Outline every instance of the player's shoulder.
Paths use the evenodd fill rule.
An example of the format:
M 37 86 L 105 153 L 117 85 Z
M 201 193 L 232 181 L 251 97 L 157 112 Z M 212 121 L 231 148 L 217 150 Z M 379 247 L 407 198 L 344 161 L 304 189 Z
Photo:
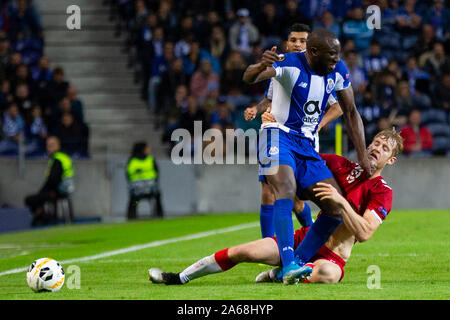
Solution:
M 348 69 L 345 63 L 341 58 L 340 60 L 336 65 L 334 71 L 334 72 L 339 74 L 343 76 L 345 80 L 345 76 L 349 74 L 349 73 Z
M 290 66 L 297 67 L 301 67 L 301 63 L 299 55 L 301 53 L 295 52 L 291 53 L 289 53 L 279 54 L 280 60 L 279 59 L 276 63 L 276 65 L 281 67 Z
M 382 193 L 384 193 L 392 195 L 393 193 L 392 187 L 387 183 L 385 179 L 380 176 L 378 178 L 370 180 L 372 183 L 370 190 L 373 192 Z
M 328 167 L 332 169 L 339 168 L 356 165 L 351 161 L 342 156 L 341 156 L 334 154 L 324 154 L 320 153 L 320 157 L 321 156 L 323 160 L 325 160 L 327 167 Z

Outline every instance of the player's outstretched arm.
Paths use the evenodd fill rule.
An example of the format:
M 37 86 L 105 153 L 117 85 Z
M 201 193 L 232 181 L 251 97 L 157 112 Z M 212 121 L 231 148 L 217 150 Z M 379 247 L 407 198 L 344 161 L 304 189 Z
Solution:
M 312 189 L 320 200 L 329 199 L 337 203 L 342 209 L 342 215 L 343 221 L 348 230 L 353 234 L 359 242 L 367 241 L 374 233 L 380 224 L 377 218 L 373 214 L 370 209 L 367 209 L 363 216 L 358 215 L 346 199 L 330 184 L 320 182 L 316 184 L 320 187 Z
M 332 122 L 342 116 L 343 112 L 338 102 L 336 102 L 330 106 L 329 110 L 327 111 L 319 124 L 317 131 L 318 132 L 324 127 L 328 124 Z
M 275 76 L 276 72 L 272 65 L 275 62 L 279 60 L 279 58 L 275 51 L 277 47 L 275 46 L 270 50 L 266 50 L 263 54 L 262 60 L 259 63 L 251 65 L 245 70 L 243 77 L 243 82 L 250 84 L 256 83 L 270 78 Z
M 369 176 L 373 173 L 373 169 L 371 168 L 370 164 L 366 150 L 364 128 L 362 120 L 360 115 L 356 108 L 352 86 L 351 85 L 346 88 L 342 90 L 336 92 L 338 99 L 342 109 L 343 113 L 347 126 L 347 130 L 350 137 L 356 150 L 358 158 L 359 163 L 364 170 L 369 174 Z

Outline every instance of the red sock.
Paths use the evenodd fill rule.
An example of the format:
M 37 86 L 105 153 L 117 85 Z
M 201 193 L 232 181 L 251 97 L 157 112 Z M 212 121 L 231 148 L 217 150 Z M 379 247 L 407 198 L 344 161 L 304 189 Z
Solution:
M 230 269 L 236 265 L 236 263 L 232 262 L 228 256 L 228 252 L 229 248 L 226 248 L 215 253 L 214 257 L 217 263 L 223 271 Z

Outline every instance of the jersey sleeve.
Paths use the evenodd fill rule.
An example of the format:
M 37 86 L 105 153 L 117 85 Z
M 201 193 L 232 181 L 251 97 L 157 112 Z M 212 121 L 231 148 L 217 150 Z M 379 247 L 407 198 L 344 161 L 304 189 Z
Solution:
M 325 160 L 326 165 L 330 170 L 333 173 L 337 170 L 347 165 L 350 161 L 341 156 L 340 156 L 333 154 L 324 154 L 320 153 L 319 155 L 321 156 L 323 160 Z
M 349 87 L 351 83 L 350 79 L 350 75 L 348 70 L 345 64 L 341 59 L 336 65 L 336 78 L 335 89 L 336 91 L 340 91 L 345 89 Z
M 266 88 L 265 93 L 265 97 L 270 100 L 272 100 L 273 94 L 273 83 L 272 79 L 269 79 L 269 82 Z
M 332 94 L 330 94 L 327 102 L 329 106 L 331 106 L 337 102 L 337 99 L 335 91 L 333 89 Z
M 382 178 L 369 192 L 368 197 L 368 204 L 366 208 L 370 210 L 378 219 L 380 223 L 385 219 L 391 210 L 392 206 L 393 196 L 393 191 Z

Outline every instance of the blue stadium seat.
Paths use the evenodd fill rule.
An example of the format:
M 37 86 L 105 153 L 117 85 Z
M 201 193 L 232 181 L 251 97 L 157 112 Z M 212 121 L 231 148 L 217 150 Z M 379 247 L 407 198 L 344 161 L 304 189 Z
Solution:
M 426 126 L 430 132 L 433 136 L 433 138 L 440 137 L 445 137 L 450 138 L 450 127 L 448 124 L 444 123 L 431 123 Z
M 440 152 L 443 154 L 450 151 L 450 142 L 448 138 L 449 137 L 438 137 L 433 140 L 433 152 L 435 153 Z
M 422 117 L 422 125 L 425 125 L 431 123 L 445 123 L 446 121 L 447 116 L 445 111 L 443 110 L 439 110 L 431 109 L 429 110 L 423 111 L 421 115 Z

